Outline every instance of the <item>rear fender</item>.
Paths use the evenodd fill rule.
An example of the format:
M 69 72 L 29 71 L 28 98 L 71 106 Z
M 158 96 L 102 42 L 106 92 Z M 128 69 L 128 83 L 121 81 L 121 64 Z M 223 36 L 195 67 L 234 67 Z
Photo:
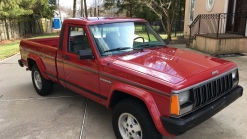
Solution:
M 39 56 L 32 54 L 28 54 L 27 59 L 31 59 L 34 60 L 38 67 L 42 75 L 45 79 L 50 80 L 46 73 L 45 74 L 45 69 L 46 69 L 44 64 L 42 60 Z M 31 71 L 33 65 L 30 63 L 28 63 L 28 67 Z M 31 60 L 26 61 L 28 62 Z
M 160 119 L 161 115 L 159 111 L 153 98 L 150 93 L 145 90 L 143 90 L 134 86 L 128 85 L 129 84 L 120 83 L 116 83 L 112 86 L 111 93 L 109 95 L 112 97 L 115 90 L 116 91 L 120 91 L 125 93 L 129 95 L 137 98 L 143 101 L 145 104 L 151 116 L 156 127 L 161 134 L 165 135 L 169 135 L 169 134 L 164 128 Z M 107 104 L 108 109 L 110 109 L 111 100 L 112 98 L 109 98 Z

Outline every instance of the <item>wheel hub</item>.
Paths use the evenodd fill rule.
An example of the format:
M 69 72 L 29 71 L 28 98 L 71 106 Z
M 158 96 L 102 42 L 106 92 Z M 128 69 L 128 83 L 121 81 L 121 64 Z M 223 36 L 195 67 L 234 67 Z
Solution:
M 121 114 L 118 121 L 118 125 L 119 127 L 120 133 L 123 139 L 142 139 L 142 132 L 141 127 L 139 123 L 134 116 L 128 113 L 124 113 L 122 114 Z
M 34 74 L 34 80 L 36 87 L 40 90 L 42 87 L 42 82 L 41 77 L 38 71 L 35 71 Z

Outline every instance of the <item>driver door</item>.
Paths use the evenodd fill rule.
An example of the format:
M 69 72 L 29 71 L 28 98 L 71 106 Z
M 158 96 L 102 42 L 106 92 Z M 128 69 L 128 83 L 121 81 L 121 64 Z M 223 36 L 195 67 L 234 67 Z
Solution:
M 84 26 L 80 26 L 70 25 L 68 26 L 67 27 L 68 35 L 67 40 L 67 44 L 63 45 L 67 45 L 65 52 L 63 56 L 64 60 L 64 64 L 65 84 L 66 87 L 77 92 L 98 102 L 99 102 L 101 98 L 99 84 L 98 63 L 96 59 L 85 59 L 79 60 L 78 55 L 79 50 L 92 50 L 91 45 L 87 36 L 88 36 L 86 30 Z

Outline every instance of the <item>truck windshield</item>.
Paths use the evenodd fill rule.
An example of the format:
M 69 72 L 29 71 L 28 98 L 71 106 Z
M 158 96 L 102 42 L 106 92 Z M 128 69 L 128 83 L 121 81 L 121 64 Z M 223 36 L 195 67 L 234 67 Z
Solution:
M 141 49 L 160 46 L 164 46 L 166 45 L 160 36 L 150 27 L 148 23 L 140 22 L 125 22 L 121 23 L 114 23 L 95 25 L 90 26 L 89 28 L 93 35 L 94 39 L 101 54 L 102 55 L 112 55 L 122 53 L 127 51 L 131 51 L 134 49 Z

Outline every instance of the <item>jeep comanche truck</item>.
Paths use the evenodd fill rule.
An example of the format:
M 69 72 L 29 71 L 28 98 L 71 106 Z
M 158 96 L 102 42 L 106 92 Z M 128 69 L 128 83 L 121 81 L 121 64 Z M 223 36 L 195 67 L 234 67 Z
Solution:
M 21 67 L 26 66 L 28 70 L 31 70 L 32 82 L 37 93 L 42 96 L 49 95 L 52 91 L 54 83 L 59 84 L 99 103 L 113 110 L 112 119 L 112 125 L 116 138 L 121 139 L 160 139 L 164 136 L 175 136 L 180 135 L 208 119 L 242 96 L 243 88 L 238 85 L 239 80 L 238 69 L 235 63 L 189 51 L 167 46 L 166 41 L 159 36 L 144 19 L 130 18 L 122 18 L 91 17 L 87 18 L 81 18 L 65 19 L 60 33 L 60 37 L 37 39 L 22 40 L 20 43 L 20 49 L 21 59 L 17 61 Z

